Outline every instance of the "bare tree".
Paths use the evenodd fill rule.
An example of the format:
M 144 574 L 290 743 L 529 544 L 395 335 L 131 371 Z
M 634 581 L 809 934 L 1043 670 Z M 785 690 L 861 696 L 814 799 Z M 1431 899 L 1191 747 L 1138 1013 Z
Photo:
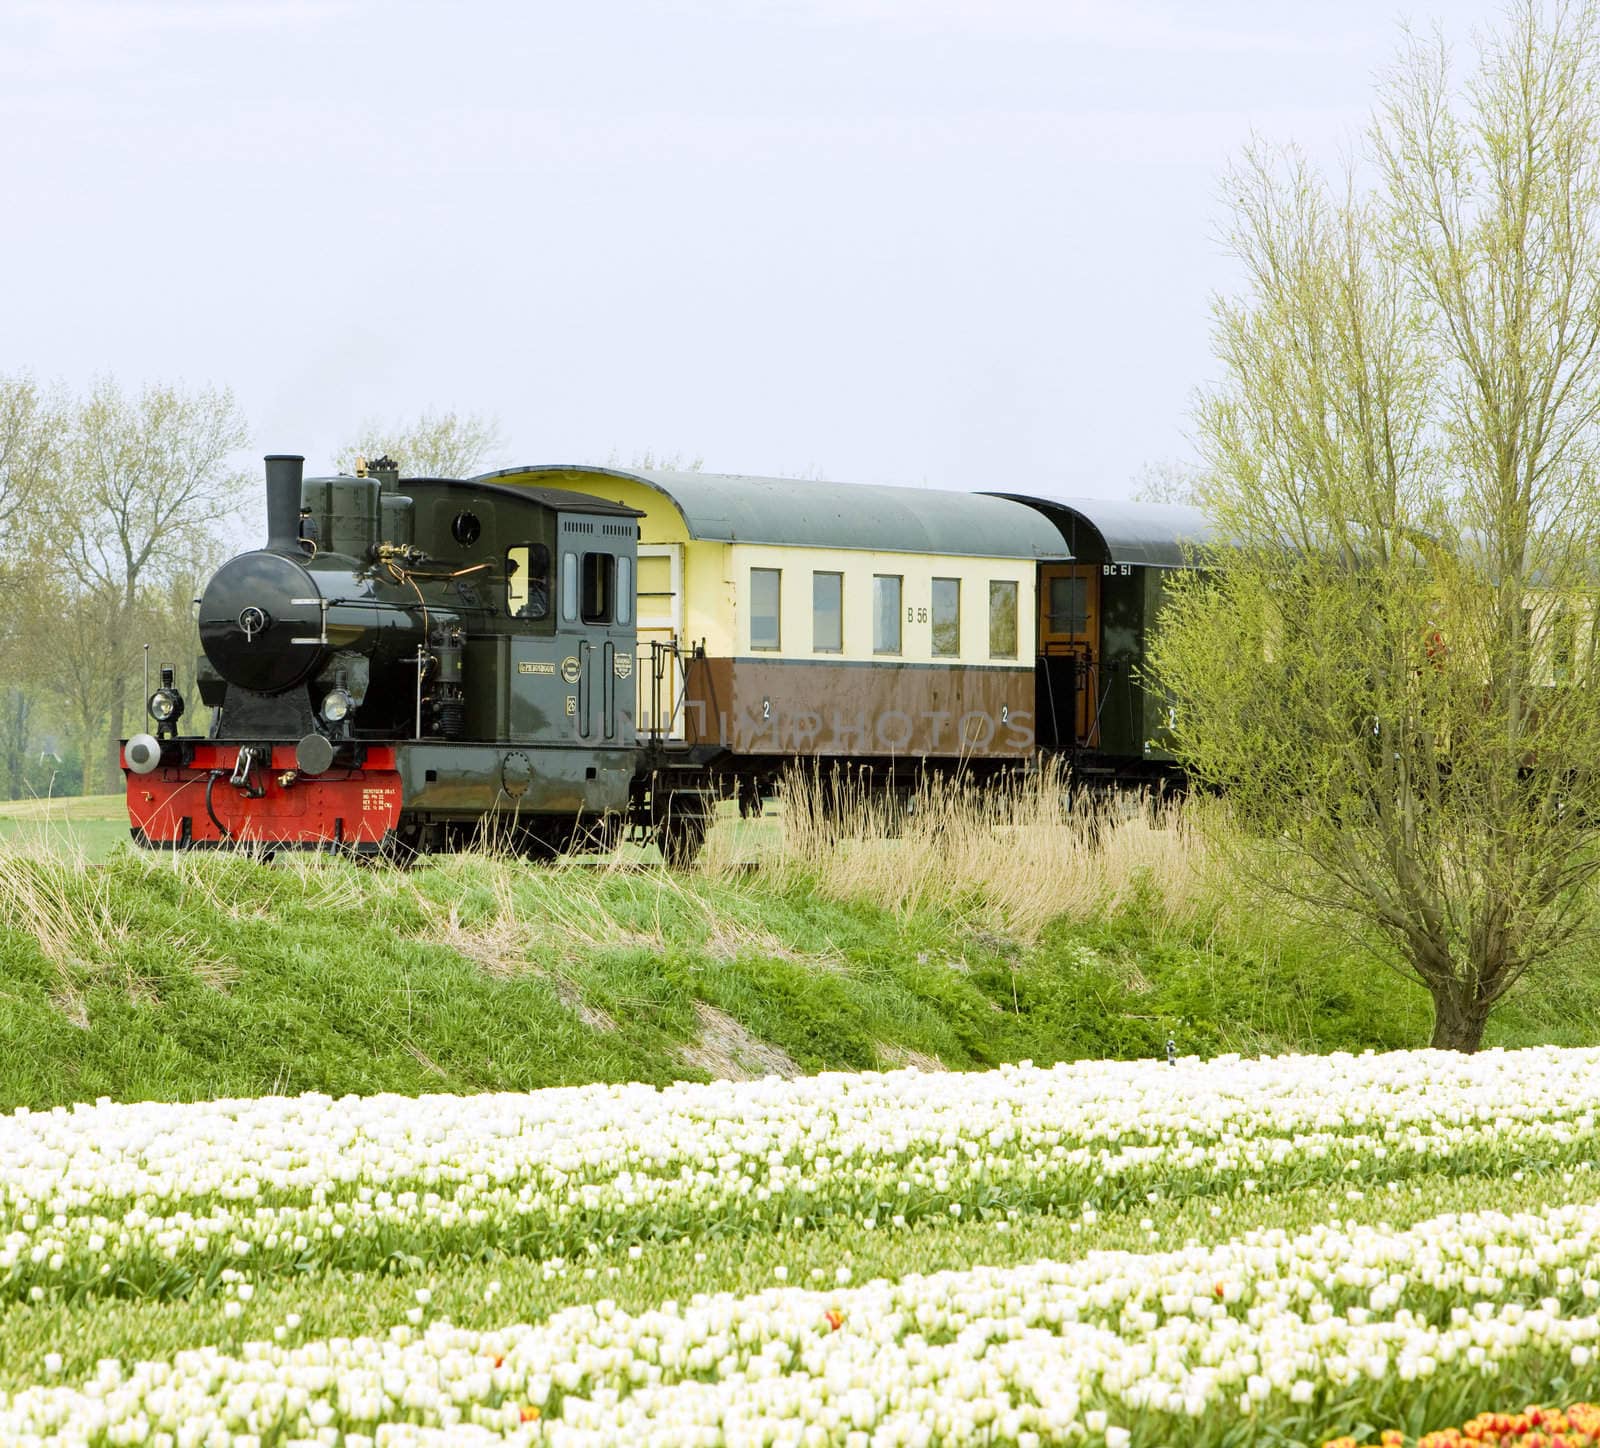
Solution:
M 1201 473 L 1197 467 L 1172 459 L 1162 459 L 1145 463 L 1133 478 L 1132 500 L 1140 502 L 1186 504 L 1194 504 L 1199 500 Z
M 703 459 L 699 454 L 691 455 L 676 451 L 658 451 L 652 448 L 647 448 L 640 452 L 635 452 L 625 463 L 621 459 L 621 455 L 613 450 L 606 460 L 606 466 L 630 471 L 699 472 L 703 470 Z
M 411 422 L 386 425 L 369 419 L 361 425 L 356 438 L 335 455 L 335 464 L 341 471 L 352 472 L 362 463 L 384 456 L 394 459 L 404 476 L 455 478 L 467 478 L 493 467 L 504 444 L 498 419 L 489 414 L 427 410 Z
M 1435 1045 L 1476 1050 L 1490 1013 L 1519 979 L 1593 929 L 1600 852 L 1600 669 L 1596 668 L 1600 484 L 1600 6 L 1521 0 L 1500 32 L 1480 40 L 1477 71 L 1457 89 L 1442 40 L 1407 36 L 1401 61 L 1383 83 L 1370 137 L 1378 186 L 1332 188 L 1297 154 L 1253 150 L 1228 180 L 1233 249 L 1249 280 L 1246 295 L 1217 302 L 1214 336 L 1226 379 L 1200 406 L 1208 504 L 1229 543 L 1177 587 L 1154 646 L 1154 672 L 1175 700 L 1178 746 L 1198 779 L 1223 789 L 1241 862 L 1277 893 L 1352 930 L 1433 998 Z

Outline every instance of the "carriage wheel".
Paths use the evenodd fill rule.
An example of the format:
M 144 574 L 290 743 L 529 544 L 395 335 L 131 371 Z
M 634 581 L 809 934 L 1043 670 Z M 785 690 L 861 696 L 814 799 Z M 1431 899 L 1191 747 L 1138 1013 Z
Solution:
M 664 808 L 658 812 L 654 828 L 655 840 L 665 863 L 672 869 L 686 869 L 693 865 L 701 850 L 710 822 L 708 802 L 699 794 L 676 794 L 667 796 Z

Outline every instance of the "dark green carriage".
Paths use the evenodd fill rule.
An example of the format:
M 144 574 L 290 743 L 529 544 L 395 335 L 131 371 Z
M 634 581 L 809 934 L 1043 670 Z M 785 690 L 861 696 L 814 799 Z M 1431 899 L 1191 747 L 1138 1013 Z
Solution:
M 1072 563 L 1041 565 L 1041 608 L 1037 695 L 1043 746 L 1072 756 L 1079 777 L 1164 787 L 1177 783 L 1179 770 L 1170 749 L 1169 703 L 1145 679 L 1148 640 L 1156 626 L 1173 571 L 1193 566 L 1195 550 L 1207 542 L 1211 533 L 1203 513 L 1195 507 L 1006 491 L 997 494 L 1037 509 L 1057 525 Z M 1070 587 L 1078 617 L 1061 631 L 1073 643 L 1055 654 L 1049 649 L 1052 581 Z

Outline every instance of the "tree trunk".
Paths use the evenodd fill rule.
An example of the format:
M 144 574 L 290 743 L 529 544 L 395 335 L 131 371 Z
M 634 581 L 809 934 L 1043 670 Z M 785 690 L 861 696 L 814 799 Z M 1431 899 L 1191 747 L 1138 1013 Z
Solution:
M 1435 1012 L 1434 1026 L 1430 1045 L 1434 1048 L 1473 1053 L 1481 1047 L 1483 1035 L 1490 1009 L 1477 1001 L 1472 987 L 1462 982 L 1449 982 L 1430 986 Z
M 29 714 L 31 701 L 22 689 L 14 687 L 9 691 L 7 702 L 6 755 L 7 799 L 21 798 L 29 735 Z
M 110 728 L 105 765 L 105 792 L 116 794 L 125 788 L 121 761 L 120 742 L 123 736 L 124 717 L 126 697 L 126 680 L 119 676 L 113 693 L 110 714 Z M 84 793 L 93 791 L 86 763 Z
M 94 792 L 99 766 L 98 753 L 103 741 L 100 722 L 85 710 L 80 708 L 76 722 L 77 728 L 77 743 L 80 754 L 81 765 L 78 792 L 81 796 Z

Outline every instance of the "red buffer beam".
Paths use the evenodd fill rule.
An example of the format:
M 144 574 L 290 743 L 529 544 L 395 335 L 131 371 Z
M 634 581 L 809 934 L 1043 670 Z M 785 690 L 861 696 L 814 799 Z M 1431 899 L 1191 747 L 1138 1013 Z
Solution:
M 135 838 L 151 846 L 259 845 L 376 847 L 399 823 L 404 795 L 392 746 L 369 746 L 361 766 L 306 775 L 297 768 L 294 745 L 194 744 L 188 764 L 163 765 L 145 775 L 127 772 L 127 803 Z M 254 751 L 244 770 L 239 769 L 241 749 Z

